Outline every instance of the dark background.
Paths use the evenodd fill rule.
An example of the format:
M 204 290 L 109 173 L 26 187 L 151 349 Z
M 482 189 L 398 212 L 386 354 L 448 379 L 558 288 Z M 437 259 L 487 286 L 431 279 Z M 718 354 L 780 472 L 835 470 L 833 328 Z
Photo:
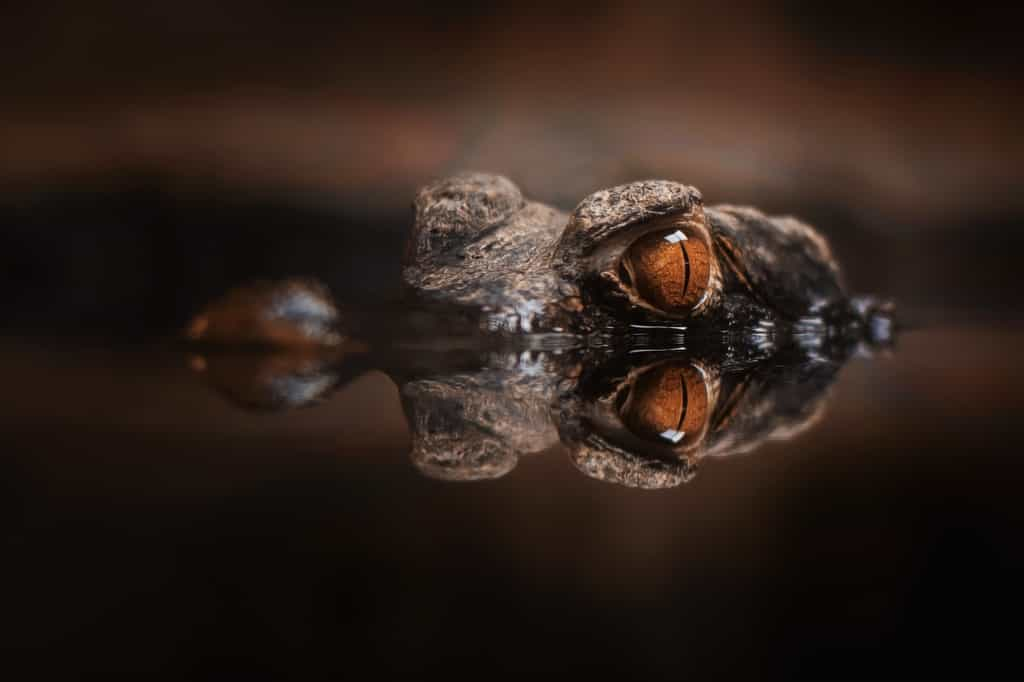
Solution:
M 1024 150 L 1016 32 L 1020 10 L 976 2 L 951 13 L 915 3 L 878 10 L 859 3 L 602 3 L 489 8 L 476 3 L 335 4 L 317 8 L 270 2 L 113 3 L 9 3 L 0 24 L 0 58 L 8 67 L 0 94 L 0 247 L 5 327 L 124 337 L 173 331 L 200 304 L 242 279 L 299 272 L 320 275 L 346 300 L 394 296 L 399 254 L 415 189 L 435 177 L 467 168 L 507 174 L 531 196 L 569 209 L 594 189 L 646 177 L 674 178 L 700 187 L 708 203 L 746 203 L 808 219 L 833 240 L 853 290 L 881 292 L 936 317 L 955 304 L 958 316 L 1019 309 L 1016 286 L 1022 207 L 1019 166 Z
M 1019 677 L 1015 616 L 1022 610 L 1020 399 L 1022 158 L 1019 10 L 981 1 L 949 11 L 923 2 L 882 7 L 850 2 L 600 3 L 498 8 L 475 3 L 334 4 L 318 8 L 271 2 L 112 3 L 7 3 L 0 19 L 0 329 L 4 336 L 2 429 L 5 648 L 8 662 L 77 677 L 112 671 L 176 678 L 334 679 L 368 666 L 382 676 L 607 672 L 624 676 Z M 845 371 L 825 422 L 802 439 L 710 466 L 684 489 L 646 495 L 589 481 L 573 471 L 560 451 L 533 457 L 497 483 L 453 487 L 419 478 L 403 456 L 408 443 L 394 388 L 382 374 L 362 378 L 316 409 L 261 420 L 224 405 L 189 374 L 184 357 L 159 349 L 205 301 L 248 279 L 303 274 L 323 278 L 342 302 L 372 303 L 397 296 L 398 261 L 417 186 L 463 168 L 506 173 L 530 196 L 568 209 L 594 189 L 645 177 L 671 178 L 699 186 L 707 203 L 745 203 L 807 219 L 831 239 L 852 289 L 894 298 L 913 325 L 889 358 L 857 361 Z

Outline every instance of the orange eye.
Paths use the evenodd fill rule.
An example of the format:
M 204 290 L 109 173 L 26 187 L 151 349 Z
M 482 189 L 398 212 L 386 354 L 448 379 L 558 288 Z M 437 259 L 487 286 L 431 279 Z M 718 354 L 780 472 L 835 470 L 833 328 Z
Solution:
M 702 300 L 707 291 L 710 275 L 710 254 L 706 244 L 700 238 L 688 237 L 681 229 L 648 233 L 632 244 L 624 256 L 621 263 L 627 278 L 641 298 L 651 306 L 667 312 L 688 312 Z
M 628 428 L 637 436 L 663 444 L 673 446 L 679 445 L 689 435 L 688 442 L 703 432 L 708 416 L 708 393 L 702 375 L 692 367 L 666 364 L 654 368 L 637 377 L 620 409 L 620 416 Z

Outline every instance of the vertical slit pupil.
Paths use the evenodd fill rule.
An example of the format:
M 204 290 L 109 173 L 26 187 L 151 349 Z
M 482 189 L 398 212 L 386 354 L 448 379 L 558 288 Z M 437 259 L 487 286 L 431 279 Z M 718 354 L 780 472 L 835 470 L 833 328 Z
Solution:
M 690 264 L 688 254 L 683 242 L 681 240 L 678 245 L 682 253 L 684 261 L 684 278 L 682 290 L 684 294 L 687 293 L 690 276 Z
M 686 381 L 684 375 L 680 374 L 679 380 L 680 382 L 682 394 L 682 407 L 678 423 L 675 430 L 681 432 L 686 416 L 688 405 L 688 393 Z

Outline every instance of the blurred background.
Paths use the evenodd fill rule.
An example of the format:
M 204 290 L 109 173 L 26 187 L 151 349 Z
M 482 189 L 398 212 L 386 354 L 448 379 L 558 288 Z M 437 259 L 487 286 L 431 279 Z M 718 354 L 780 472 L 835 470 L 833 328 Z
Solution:
M 549 3 L 503 7 L 477 3 L 334 3 L 317 7 L 274 1 L 15 2 L 0 11 L 0 326 L 5 397 L 0 414 L 4 648 L 41 671 L 143 673 L 149 678 L 333 679 L 367 666 L 385 676 L 602 671 L 637 677 L 748 675 L 802 677 L 1017 677 L 1015 617 L 1023 606 L 1021 532 L 1021 331 L 1020 262 L 1024 213 L 1020 6 L 981 1 L 946 9 L 922 1 L 879 7 L 864 2 Z M 913 326 L 889 357 L 855 361 L 844 373 L 825 421 L 814 431 L 751 456 L 714 463 L 683 489 L 646 495 L 584 479 L 559 452 L 540 454 L 495 483 L 455 487 L 419 478 L 406 459 L 408 437 L 394 385 L 380 372 L 364 376 L 315 409 L 256 418 L 226 405 L 195 380 L 182 356 L 160 349 L 202 304 L 236 284 L 260 277 L 317 276 L 344 302 L 367 304 L 396 298 L 400 254 L 418 185 L 465 168 L 506 174 L 530 196 L 569 209 L 595 189 L 648 176 L 678 180 L 700 187 L 707 203 L 742 203 L 806 219 L 831 239 L 852 290 L 893 298 Z
M 920 2 L 878 9 L 857 2 L 559 3 L 503 8 L 474 3 L 336 3 L 312 8 L 284 2 L 7 3 L 0 24 L 0 57 L 8 67 L 0 97 L 0 269 L 6 277 L 5 325 L 115 335 L 173 330 L 197 305 L 243 278 L 302 272 L 320 275 L 343 297 L 392 296 L 414 189 L 433 178 L 465 168 L 504 173 L 535 198 L 569 209 L 592 190 L 645 177 L 671 178 L 700 187 L 708 203 L 746 203 L 808 219 L 833 239 L 853 289 L 876 291 L 939 315 L 951 305 L 978 315 L 1019 309 L 1015 287 L 1023 205 L 1019 168 L 1024 150 L 1017 28 L 1021 11 L 1011 5 L 981 2 L 946 13 Z

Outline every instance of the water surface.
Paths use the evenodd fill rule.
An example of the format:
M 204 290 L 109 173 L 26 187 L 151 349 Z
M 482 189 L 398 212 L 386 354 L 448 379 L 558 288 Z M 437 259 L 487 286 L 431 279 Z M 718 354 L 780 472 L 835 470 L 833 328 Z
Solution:
M 977 655 L 1012 666 L 1015 628 L 1004 626 L 1024 603 L 1018 576 L 1024 564 L 1018 536 L 1024 506 L 1020 501 L 1020 328 L 1009 325 L 935 327 L 904 333 L 890 351 L 846 362 L 829 390 L 821 418 L 787 440 L 768 440 L 742 455 L 702 458 L 693 479 L 666 490 L 641 490 L 596 480 L 580 472 L 559 442 L 518 459 L 511 471 L 491 480 L 448 482 L 422 475 L 410 458 L 413 438 L 395 381 L 373 368 L 352 378 L 312 406 L 282 411 L 244 410 L 213 388 L 191 354 L 165 345 L 113 349 L 8 342 L 1 357 L 8 395 L 0 429 L 5 489 L 5 606 L 9 645 L 22 652 L 64 651 L 80 670 L 158 670 L 171 676 L 246 672 L 258 676 L 340 675 L 367 664 L 382 674 L 417 675 L 500 665 L 505 672 L 593 669 L 621 674 L 754 672 L 809 676 L 968 673 Z M 519 373 L 515 358 L 500 371 Z

